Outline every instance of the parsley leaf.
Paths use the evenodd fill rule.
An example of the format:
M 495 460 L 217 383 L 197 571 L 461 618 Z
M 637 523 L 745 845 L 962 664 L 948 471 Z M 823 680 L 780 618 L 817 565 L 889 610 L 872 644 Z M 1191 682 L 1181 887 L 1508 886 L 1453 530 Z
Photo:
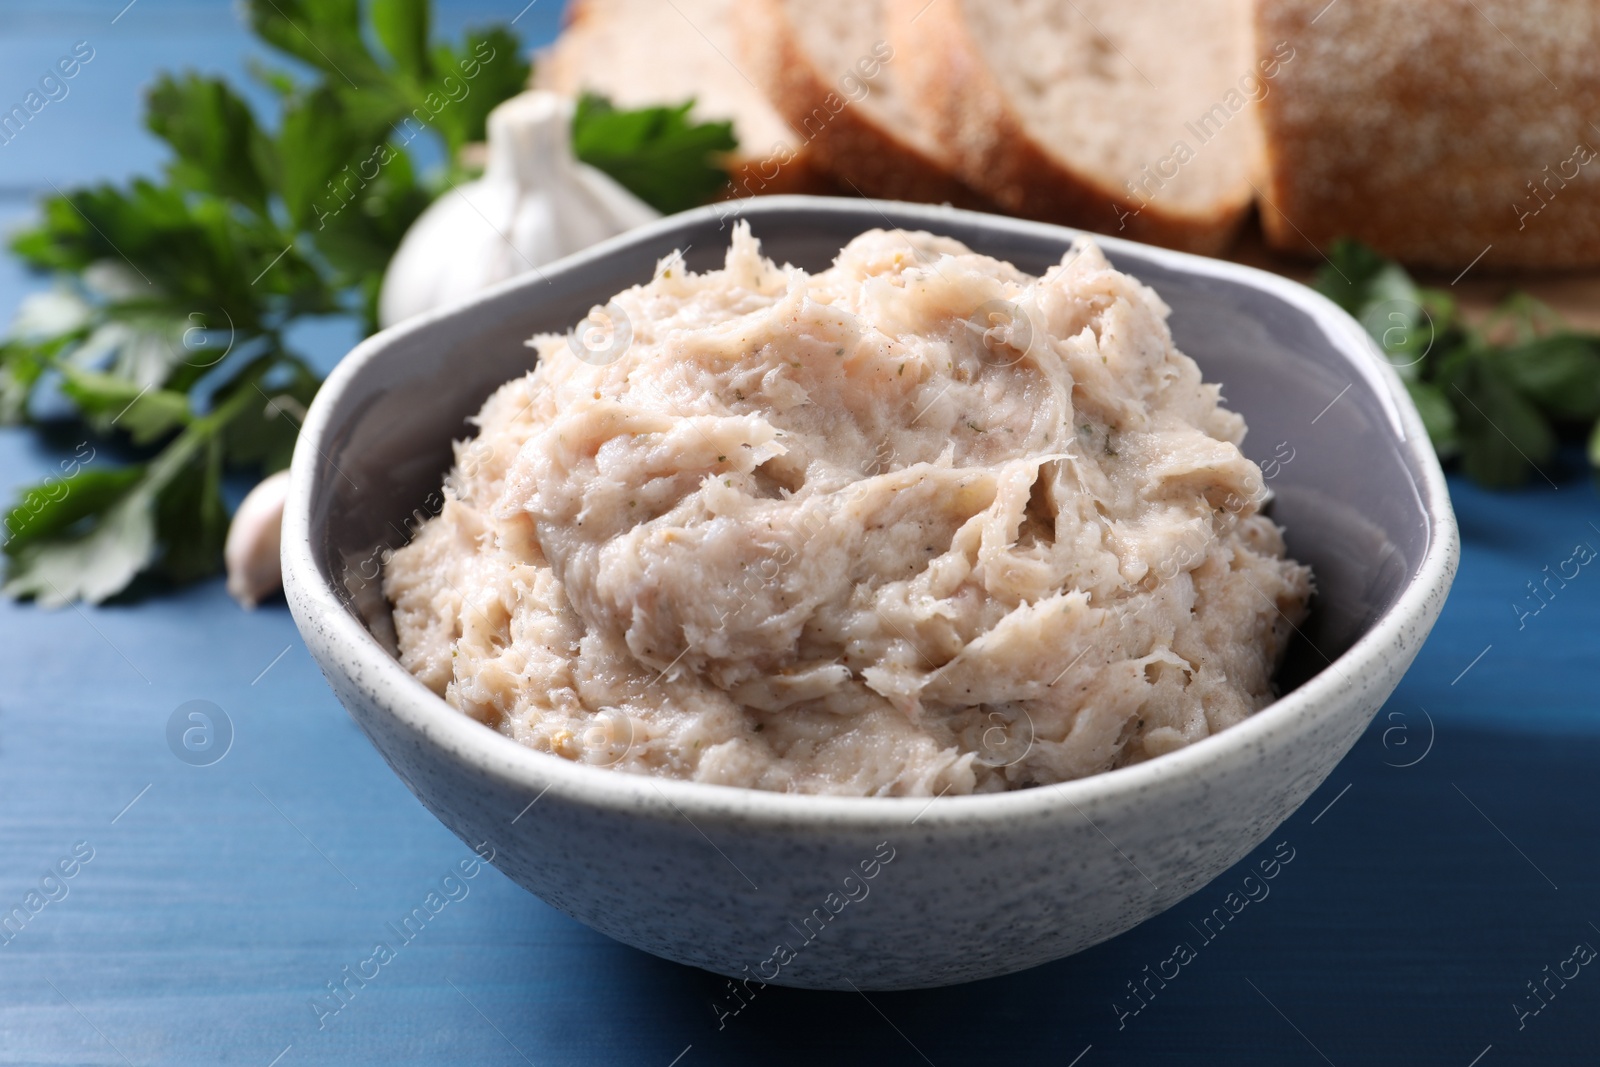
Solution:
M 1562 436 L 1586 438 L 1590 464 L 1600 466 L 1600 337 L 1568 330 L 1551 310 L 1522 294 L 1512 295 L 1481 325 L 1467 323 L 1448 292 L 1417 286 L 1403 268 L 1354 241 L 1338 241 L 1329 251 L 1330 264 L 1318 273 L 1314 286 L 1360 321 L 1405 382 L 1441 459 L 1459 458 L 1466 474 L 1491 488 L 1519 485 L 1553 458 Z
M 64 376 L 61 391 L 76 402 L 92 427 L 103 434 L 109 434 L 119 424 L 128 432 L 134 444 L 142 445 L 157 441 L 190 420 L 190 407 L 187 395 L 171 390 L 138 386 L 136 380 L 121 376 L 82 369 L 68 365 L 62 368 Z
M 1455 397 L 1462 465 L 1469 476 L 1488 487 L 1507 487 L 1519 484 L 1527 478 L 1529 464 L 1544 464 L 1555 454 L 1556 436 L 1540 410 L 1517 390 L 1501 369 L 1488 359 L 1464 359 L 1445 373 L 1448 384 L 1446 398 Z
M 265 42 L 321 71 L 331 80 L 340 80 L 356 91 L 375 88 L 384 80 L 383 71 L 364 42 L 359 0 L 248 0 L 243 9 L 254 31 Z
M 156 552 L 156 527 L 150 494 L 129 492 L 110 505 L 85 534 L 71 539 L 37 541 L 9 554 L 4 594 L 18 598 L 33 597 L 46 607 L 57 607 L 76 600 L 97 603 L 121 591 L 150 564 Z
M 1555 418 L 1594 419 L 1600 416 L 1600 348 L 1595 339 L 1568 333 L 1562 333 L 1532 340 L 1504 350 L 1499 361 L 1502 371 L 1517 390 Z
M 24 492 L 19 502 L 8 511 L 5 517 L 5 528 L 9 536 L 5 546 L 6 553 L 15 556 L 30 544 L 46 540 L 72 528 L 80 521 L 104 511 L 130 489 L 143 473 L 143 467 L 92 468 L 75 460 L 69 462 L 74 470 L 64 478 L 52 478 Z M 90 461 L 95 457 L 91 449 Z
M 265 211 L 269 187 L 264 176 L 270 168 L 268 146 L 248 105 L 223 81 L 191 73 L 181 78 L 163 74 L 148 94 L 146 125 L 173 148 L 175 156 L 168 169 L 176 183 L 238 200 L 257 211 Z
M 370 14 L 374 32 L 400 73 L 420 83 L 431 75 L 432 69 L 428 50 L 430 13 L 427 0 L 373 0 Z
M 703 203 L 727 184 L 727 173 L 717 165 L 718 156 L 738 147 L 730 122 L 692 124 L 689 117 L 693 99 L 675 107 L 659 107 L 620 112 L 604 97 L 586 93 L 578 103 L 571 129 L 576 157 L 608 174 L 659 211 L 671 214 Z

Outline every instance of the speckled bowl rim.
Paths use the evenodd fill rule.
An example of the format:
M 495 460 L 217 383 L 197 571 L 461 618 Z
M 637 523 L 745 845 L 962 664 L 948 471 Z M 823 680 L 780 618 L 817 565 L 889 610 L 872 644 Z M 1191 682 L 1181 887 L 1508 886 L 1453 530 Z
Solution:
M 1307 314 L 1379 396 L 1414 477 L 1428 521 L 1427 551 L 1398 598 L 1349 649 L 1291 693 L 1229 729 L 1149 761 L 1056 785 L 1001 793 L 947 797 L 845 797 L 793 794 L 646 776 L 575 763 L 528 748 L 459 712 L 409 674 L 341 605 L 315 562 L 310 525 L 313 477 L 339 399 L 352 382 L 398 340 L 443 318 L 468 318 L 477 305 L 507 292 L 540 284 L 539 274 L 522 275 L 461 304 L 430 312 L 368 338 L 353 349 L 330 374 L 311 405 L 296 445 L 283 527 L 282 552 L 286 588 L 318 621 L 300 626 L 308 643 L 322 642 L 348 676 L 401 724 L 484 773 L 532 793 L 546 791 L 571 803 L 665 818 L 696 817 L 770 827 L 904 827 L 913 816 L 925 832 L 942 826 L 974 829 L 1103 808 L 1178 779 L 1254 762 L 1261 752 L 1295 736 L 1298 720 L 1360 696 L 1359 679 L 1382 674 L 1383 661 L 1400 654 L 1410 633 L 1430 627 L 1456 569 L 1460 540 L 1445 481 L 1421 420 L 1400 379 L 1359 324 L 1331 301 L 1300 284 L 1257 268 L 1088 233 L 1109 253 L 1127 252 L 1172 270 L 1249 286 Z M 623 234 L 543 269 L 545 275 L 581 267 L 689 223 L 746 218 L 759 231 L 762 215 L 805 211 L 859 217 L 870 228 L 874 214 L 922 218 L 931 230 L 952 219 L 1004 233 L 1072 240 L 1084 231 L 946 207 L 846 198 L 776 196 L 696 209 Z

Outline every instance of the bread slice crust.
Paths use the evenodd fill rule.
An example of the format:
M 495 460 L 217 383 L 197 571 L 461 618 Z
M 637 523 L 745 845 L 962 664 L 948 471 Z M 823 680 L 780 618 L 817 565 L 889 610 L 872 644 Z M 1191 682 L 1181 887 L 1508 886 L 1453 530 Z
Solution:
M 1216 255 L 1229 246 L 1250 209 L 1250 196 L 1223 198 L 1206 211 L 1182 211 L 1111 186 L 1083 168 L 1074 166 L 1038 141 L 989 66 L 958 0 L 886 0 L 890 42 L 904 61 L 901 70 L 908 100 L 918 109 L 926 127 L 946 148 L 958 174 L 1010 213 L 1190 251 Z
M 820 166 L 835 176 L 845 188 L 865 196 L 918 202 L 947 203 L 966 208 L 993 208 L 991 203 L 955 174 L 948 160 L 924 150 L 873 106 L 873 94 L 891 92 L 888 81 L 899 60 L 885 33 L 880 33 L 870 49 L 839 70 L 828 70 L 828 62 L 805 45 L 797 19 L 797 0 L 742 0 L 734 28 L 743 54 L 752 60 L 752 71 L 777 109 L 802 138 Z M 855 4 L 853 0 L 831 0 L 858 8 L 862 18 L 874 15 L 879 4 Z

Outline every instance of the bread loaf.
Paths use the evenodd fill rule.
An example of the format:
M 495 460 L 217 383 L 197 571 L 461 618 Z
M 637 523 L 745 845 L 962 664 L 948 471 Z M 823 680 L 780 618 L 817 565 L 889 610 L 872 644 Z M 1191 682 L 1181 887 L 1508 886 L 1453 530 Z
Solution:
M 1262 107 L 1267 162 L 1262 209 L 1263 228 L 1272 246 L 1313 256 L 1338 236 L 1354 237 L 1403 262 L 1459 271 L 1478 261 L 1481 268 L 1578 266 L 1600 264 L 1600 46 L 1600 5 L 1590 0 L 1367 0 L 1329 5 L 1327 0 L 1260 0 L 1256 17 L 1258 52 L 1288 40 L 1296 53 Z

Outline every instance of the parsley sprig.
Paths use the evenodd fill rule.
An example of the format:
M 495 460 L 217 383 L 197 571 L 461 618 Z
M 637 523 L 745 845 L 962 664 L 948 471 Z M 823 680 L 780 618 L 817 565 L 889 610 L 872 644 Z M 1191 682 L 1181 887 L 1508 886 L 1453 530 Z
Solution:
M 677 106 L 618 110 L 605 97 L 585 93 L 579 100 L 573 120 L 572 137 L 576 156 L 605 172 L 657 210 L 669 214 L 703 204 L 728 185 L 727 173 L 715 165 L 716 159 L 738 147 L 730 122 L 694 123 L 689 116 L 693 100 Z
M 0 348 L 0 422 L 81 425 L 90 439 L 60 474 L 23 491 L 4 517 L 5 593 L 52 604 L 114 597 L 144 572 L 183 582 L 217 572 L 228 520 L 222 489 L 225 475 L 259 476 L 285 467 L 319 377 L 285 339 L 292 325 L 321 316 L 353 316 L 373 331 L 382 273 L 405 232 L 433 198 L 472 174 L 461 149 L 484 138 L 488 112 L 526 86 L 530 68 L 507 27 L 470 30 L 456 43 L 433 41 L 428 0 L 245 0 L 242 11 L 253 33 L 291 65 L 255 63 L 251 74 L 270 90 L 277 112 L 271 128 L 226 80 L 192 73 L 160 75 L 147 94 L 145 124 L 172 152 L 161 177 L 73 190 L 44 200 L 39 224 L 13 237 L 11 248 L 29 267 L 55 275 L 55 288 L 28 298 Z M 735 146 L 728 123 L 693 124 L 688 105 L 624 113 L 592 97 L 583 101 L 573 132 L 579 154 L 664 211 L 703 201 L 724 181 L 716 155 Z M 424 175 L 424 147 L 445 163 Z
M 1523 293 L 1510 296 L 1482 324 L 1469 323 L 1448 291 L 1418 286 L 1402 267 L 1357 242 L 1344 241 L 1330 249 L 1330 263 L 1318 273 L 1314 286 L 1360 320 L 1407 386 L 1441 460 L 1458 460 L 1471 479 L 1490 487 L 1519 486 L 1553 458 L 1562 438 L 1586 439 L 1589 464 L 1600 465 L 1600 336 L 1569 330 L 1551 309 Z

